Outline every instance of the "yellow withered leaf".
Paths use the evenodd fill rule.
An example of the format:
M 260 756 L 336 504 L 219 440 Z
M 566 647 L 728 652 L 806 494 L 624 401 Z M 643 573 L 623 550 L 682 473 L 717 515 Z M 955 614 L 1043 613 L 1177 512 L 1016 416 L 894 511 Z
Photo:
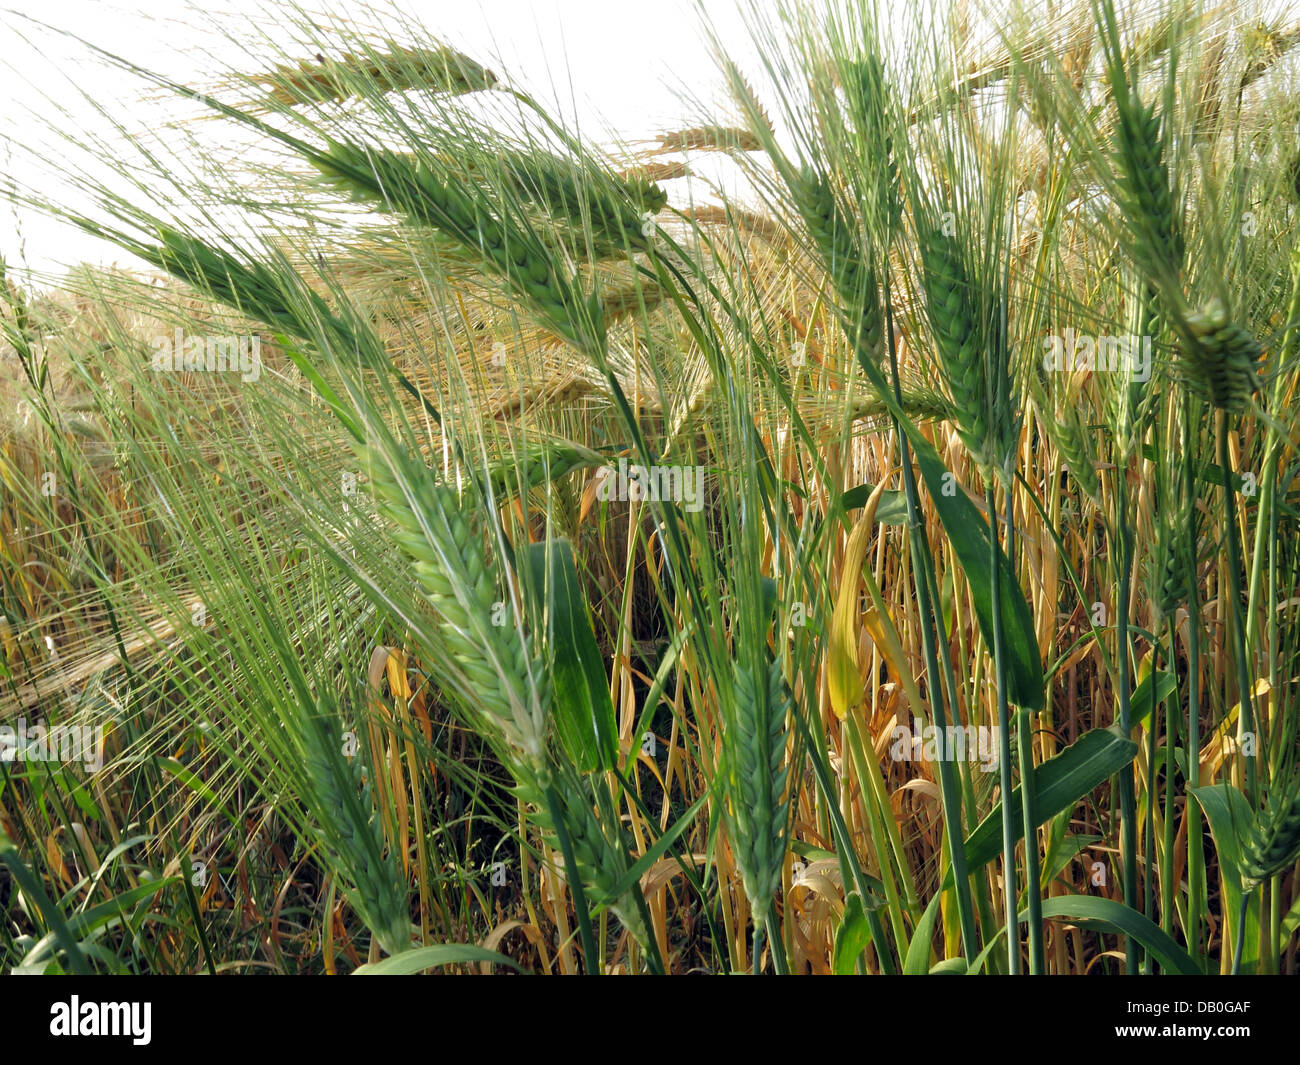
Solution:
M 840 585 L 831 621 L 827 662 L 828 689 L 832 708 L 838 718 L 844 719 L 863 697 L 858 654 L 858 595 L 862 568 L 875 526 L 875 513 L 884 489 L 883 479 L 868 500 L 862 516 L 850 533 L 842 568 Z M 868 631 L 874 639 L 878 626 L 869 623 Z
M 1199 783 L 1203 787 L 1213 784 L 1228 758 L 1238 752 L 1239 748 L 1235 732 L 1241 705 L 1239 701 L 1226 713 L 1201 747 L 1198 757 Z M 1253 697 L 1255 705 L 1272 691 L 1268 678 L 1259 678 L 1256 682 Z

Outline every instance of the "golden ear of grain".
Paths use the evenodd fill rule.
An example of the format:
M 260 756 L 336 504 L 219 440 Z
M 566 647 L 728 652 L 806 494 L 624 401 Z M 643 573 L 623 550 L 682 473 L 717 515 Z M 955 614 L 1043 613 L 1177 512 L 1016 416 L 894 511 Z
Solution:
M 775 242 L 785 239 L 789 233 L 776 219 L 734 206 L 703 205 L 685 211 L 686 217 L 700 226 L 734 226 L 743 234 L 751 234 L 767 242 Z
M 761 141 L 748 129 L 716 125 L 707 125 L 665 133 L 660 136 L 658 152 L 695 151 L 744 152 L 759 151 L 762 147 Z
M 622 283 L 600 290 L 601 307 L 607 328 L 626 316 L 639 313 L 648 314 L 663 303 L 668 295 L 663 287 L 651 280 L 639 278 L 627 278 Z
M 1249 60 L 1240 82 L 1240 89 L 1245 89 L 1268 73 L 1283 57 L 1300 43 L 1300 25 L 1294 25 L 1287 31 L 1258 24 L 1243 33 L 1242 48 Z
M 655 183 L 687 177 L 691 175 L 690 165 L 684 161 L 647 161 L 637 165 L 617 171 L 618 179 L 627 182 Z
M 527 387 L 521 391 L 511 393 L 490 409 L 490 416 L 496 420 L 509 420 L 534 407 L 563 408 L 596 390 L 596 386 L 588 379 L 578 374 L 569 374 L 540 384 Z

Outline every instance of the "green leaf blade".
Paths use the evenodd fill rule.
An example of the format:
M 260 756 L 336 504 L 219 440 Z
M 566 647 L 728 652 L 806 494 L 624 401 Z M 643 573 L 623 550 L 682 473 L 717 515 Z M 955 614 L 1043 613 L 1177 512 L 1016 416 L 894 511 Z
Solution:
M 1041 825 L 1065 810 L 1072 808 L 1078 801 L 1132 760 L 1137 752 L 1137 744 L 1110 728 L 1091 730 L 1059 754 L 1035 768 L 1034 776 L 1037 793 L 1037 812 Z M 966 842 L 968 868 L 973 872 L 1000 854 L 1002 845 L 1002 808 L 1000 802 L 970 835 Z M 1012 807 L 1019 809 L 1021 788 L 1017 785 L 1011 797 Z M 1023 837 L 1023 822 L 1016 818 L 1017 841 Z
M 607 770 L 615 767 L 618 753 L 618 729 L 603 662 L 586 605 L 571 546 L 565 539 L 555 539 L 529 546 L 528 560 L 535 597 L 545 596 L 545 608 L 536 613 L 545 618 L 548 648 L 553 670 L 553 714 L 561 742 L 576 766 L 583 771 Z

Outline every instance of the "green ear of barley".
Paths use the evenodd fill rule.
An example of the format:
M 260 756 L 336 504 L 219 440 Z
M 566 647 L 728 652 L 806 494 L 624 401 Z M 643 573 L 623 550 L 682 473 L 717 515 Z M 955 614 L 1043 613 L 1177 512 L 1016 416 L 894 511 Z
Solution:
M 347 54 L 315 64 L 304 61 L 296 66 L 281 65 L 268 74 L 254 75 L 251 80 L 265 87 L 272 100 L 285 106 L 339 102 L 370 92 L 419 91 L 460 94 L 493 88 L 497 83 L 496 75 L 465 55 L 445 46 L 433 48 L 396 47 L 371 53 Z
M 629 869 L 626 852 L 620 841 L 610 838 L 595 811 L 590 778 L 581 777 L 570 767 L 556 766 L 555 788 L 577 869 L 565 874 L 578 877 L 592 906 L 606 905 L 639 943 L 649 945 L 651 932 L 644 923 L 633 889 L 616 895 L 619 884 Z M 559 852 L 551 811 L 544 800 L 544 781 L 547 770 L 520 781 L 514 792 L 517 798 L 533 808 L 532 819 L 543 832 L 554 851 Z M 616 823 L 613 818 L 606 818 L 604 823 Z
M 940 359 L 951 394 L 959 435 L 970 452 L 982 463 L 986 460 L 991 427 L 986 390 L 986 362 L 978 315 L 973 304 L 969 277 L 955 237 L 946 236 L 933 227 L 924 227 L 920 237 L 927 312 L 934 333 Z
M 385 149 L 331 141 L 327 150 L 308 157 L 326 181 L 356 199 L 380 205 L 449 236 L 480 257 L 489 270 L 534 308 L 553 331 L 585 350 L 593 343 L 594 323 L 602 321 L 578 292 L 575 276 L 561 276 L 554 257 L 534 234 L 492 215 L 476 187 L 438 172 L 431 163 Z
M 544 711 L 549 694 L 544 671 L 532 666 L 537 657 L 529 640 L 512 626 L 493 624 L 494 611 L 504 602 L 484 560 L 482 538 L 473 532 L 457 492 L 449 486 L 431 483 L 428 471 L 412 471 L 403 476 L 395 475 L 383 456 L 359 447 L 359 456 L 372 478 L 371 486 L 382 513 L 397 526 L 393 537 L 411 560 L 412 568 L 439 620 L 441 635 L 456 667 L 474 691 L 475 711 L 527 761 L 539 761 L 545 748 Z
M 500 499 L 506 499 L 546 483 L 555 481 L 576 470 L 596 468 L 605 464 L 609 459 L 600 453 L 567 440 L 554 439 L 529 442 L 518 451 L 491 465 L 487 473 L 495 495 Z
M 276 270 L 262 262 L 241 260 L 228 252 L 166 226 L 158 226 L 159 245 L 133 244 L 132 250 L 163 271 L 241 313 L 292 336 L 313 340 L 322 334 L 342 350 L 356 352 L 371 369 L 386 373 L 391 365 L 377 337 L 370 330 L 360 330 L 333 312 L 328 303 L 289 270 Z
M 871 190 L 875 220 L 883 231 L 892 233 L 901 219 L 902 211 L 898 162 L 894 151 L 893 134 L 889 127 L 890 89 L 880 57 L 874 53 L 851 65 L 843 73 L 849 110 L 862 144 L 869 146 L 859 161 L 866 172 L 866 185 Z
M 1229 319 L 1226 308 L 1216 302 L 1204 311 L 1186 316 L 1179 324 L 1183 342 L 1179 347 L 1177 369 L 1186 387 L 1219 409 L 1234 413 L 1245 412 L 1259 386 L 1257 365 L 1262 355 L 1262 346 L 1247 330 Z
M 1276 781 L 1258 818 L 1242 838 L 1242 872 L 1243 884 L 1248 890 L 1294 864 L 1300 857 L 1300 779 L 1294 775 L 1289 779 Z
M 580 166 L 543 151 L 505 153 L 500 157 L 504 173 L 516 189 L 553 213 L 561 215 L 581 231 L 590 232 L 598 250 L 649 249 L 651 240 L 643 232 L 643 215 L 657 214 L 667 204 L 667 195 L 660 186 L 640 177 L 621 179 L 611 174 L 587 172 Z
M 158 228 L 160 245 L 135 249 L 153 265 L 227 305 L 293 335 L 302 335 L 303 315 L 294 311 L 274 273 L 263 264 L 242 262 L 223 250 L 214 247 L 167 226 Z M 326 318 L 331 317 L 323 301 L 313 301 L 313 310 Z
M 372 814 L 369 787 L 362 781 L 360 756 L 345 758 L 341 752 L 342 729 L 331 729 L 329 716 L 308 717 L 303 722 L 304 763 L 309 784 L 315 793 L 313 805 L 325 816 L 321 831 L 325 847 L 332 853 L 332 865 L 344 870 L 353 883 L 344 887 L 344 893 L 388 954 L 396 954 L 411 946 L 412 929 L 406 896 L 399 886 L 403 877 L 390 850 L 385 856 L 385 844 L 376 819 Z
M 571 766 L 546 763 L 545 714 L 550 694 L 549 679 L 529 641 L 512 627 L 492 625 L 491 617 L 498 600 L 497 585 L 485 566 L 481 538 L 473 532 L 455 489 L 431 483 L 397 454 L 399 474 L 394 474 L 382 456 L 362 447 L 359 454 L 372 476 L 372 488 L 383 513 L 398 526 L 394 537 L 412 561 L 412 567 L 438 617 L 443 642 L 472 690 L 473 712 L 515 750 L 506 762 L 516 782 L 516 794 L 536 809 L 535 819 L 545 831 L 554 832 L 553 814 L 562 818 L 578 866 L 573 872 L 594 905 L 606 904 L 641 944 L 652 942 L 632 891 L 615 892 L 628 867 L 625 849 L 607 835 L 594 809 L 591 780 L 579 776 Z M 545 800 L 546 780 L 554 779 L 561 809 L 553 811 Z M 424 486 L 412 497 L 406 487 Z M 618 824 L 612 813 L 603 823 Z
M 884 353 L 884 320 L 877 277 L 869 260 L 863 256 L 857 234 L 857 227 L 843 206 L 828 179 L 809 168 L 804 168 L 796 181 L 791 182 L 790 189 L 795 205 L 807 228 L 813 244 L 820 256 L 842 305 L 846 328 L 853 343 L 872 363 L 879 363 Z
M 735 717 L 727 732 L 730 765 L 729 814 L 733 847 L 747 894 L 755 914 L 764 916 L 781 883 L 790 801 L 786 793 L 790 767 L 785 762 L 785 739 L 790 702 L 779 659 L 769 663 L 765 676 L 755 678 L 749 668 L 736 661 L 733 670 Z
M 904 415 L 915 421 L 950 421 L 953 417 L 952 404 L 943 396 L 934 392 L 904 388 L 901 392 L 901 405 Z M 853 399 L 847 409 L 847 415 L 850 420 L 884 418 L 889 415 L 889 408 L 880 396 L 869 396 Z
M 1186 600 L 1189 588 L 1188 573 L 1180 547 L 1180 530 L 1166 523 L 1161 523 L 1153 553 L 1154 565 L 1152 599 L 1160 615 L 1165 616 L 1171 615 L 1181 602 Z
M 1165 161 L 1160 117 L 1156 114 L 1154 104 L 1143 106 L 1131 92 L 1128 100 L 1119 106 L 1115 155 L 1121 179 L 1121 207 L 1134 238 L 1134 250 L 1139 262 L 1152 275 L 1176 276 L 1181 268 L 1184 255 L 1184 243 L 1175 214 L 1168 167 Z
M 1100 484 L 1090 447 L 1078 414 L 1068 405 L 1054 418 L 1049 411 L 1041 421 L 1048 436 L 1080 490 L 1095 505 L 1101 506 Z

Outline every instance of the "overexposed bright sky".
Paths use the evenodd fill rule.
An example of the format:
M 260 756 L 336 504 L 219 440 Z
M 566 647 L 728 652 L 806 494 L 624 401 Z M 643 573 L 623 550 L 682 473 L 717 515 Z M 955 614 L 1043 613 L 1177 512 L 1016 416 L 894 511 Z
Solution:
M 46 182 L 41 161 L 55 169 L 66 151 L 50 127 L 112 136 L 112 124 L 80 95 L 86 89 L 96 103 L 131 128 L 150 115 L 144 83 L 96 59 L 83 44 L 33 24 L 29 19 L 68 31 L 101 48 L 194 86 L 209 82 L 228 64 L 252 71 L 265 68 L 265 62 L 249 61 L 238 42 L 282 34 L 266 0 L 225 0 L 217 7 L 199 7 L 165 0 L 0 0 L 0 172 L 37 188 Z M 723 93 L 694 0 L 662 0 L 653 4 L 620 0 L 394 0 L 387 7 L 542 98 L 558 99 L 596 134 L 607 126 L 631 137 L 690 124 L 699 112 L 683 95 L 721 104 Z M 43 215 L 0 203 L 0 255 L 15 269 L 25 262 L 41 274 L 81 261 L 128 263 L 123 253 Z M 738 60 L 748 47 L 735 0 L 704 0 L 708 19 L 736 44 Z M 357 6 L 332 0 L 299 0 L 298 6 L 327 26 L 340 18 L 356 18 Z M 382 0 L 371 5 L 377 12 L 387 9 Z
M 286 9 L 306 10 L 329 39 L 327 27 L 368 17 L 361 29 L 383 29 L 373 21 L 387 12 L 404 26 L 393 37 L 414 42 L 432 37 L 456 47 L 541 99 L 560 102 L 565 115 L 576 116 L 586 137 L 599 140 L 611 129 L 630 140 L 697 123 L 704 114 L 732 118 L 701 22 L 702 14 L 716 28 L 729 53 L 749 72 L 756 64 L 740 10 L 772 6 L 774 0 L 422 0 L 217 0 L 0 0 L 0 254 L 13 270 L 26 264 L 46 276 L 78 262 L 129 263 L 122 252 L 34 211 L 14 208 L 3 199 L 3 178 L 8 175 L 65 203 L 45 173 L 73 172 L 59 130 L 83 137 L 113 137 L 113 119 L 136 130 L 162 111 L 142 100 L 145 83 L 96 58 L 85 45 L 34 24 L 32 20 L 78 35 L 93 45 L 200 89 L 231 68 L 253 73 L 280 62 L 288 45 L 284 27 Z M 898 31 L 922 10 L 945 14 L 962 1 L 971 12 L 1002 8 L 1005 0 L 879 0 L 883 21 Z M 1293 17 L 1297 0 L 1248 0 L 1238 17 Z M 1049 19 L 1072 13 L 1077 0 L 1025 0 L 1043 5 Z M 90 180 L 110 180 L 92 169 Z M 802 0 L 812 8 L 825 0 Z

